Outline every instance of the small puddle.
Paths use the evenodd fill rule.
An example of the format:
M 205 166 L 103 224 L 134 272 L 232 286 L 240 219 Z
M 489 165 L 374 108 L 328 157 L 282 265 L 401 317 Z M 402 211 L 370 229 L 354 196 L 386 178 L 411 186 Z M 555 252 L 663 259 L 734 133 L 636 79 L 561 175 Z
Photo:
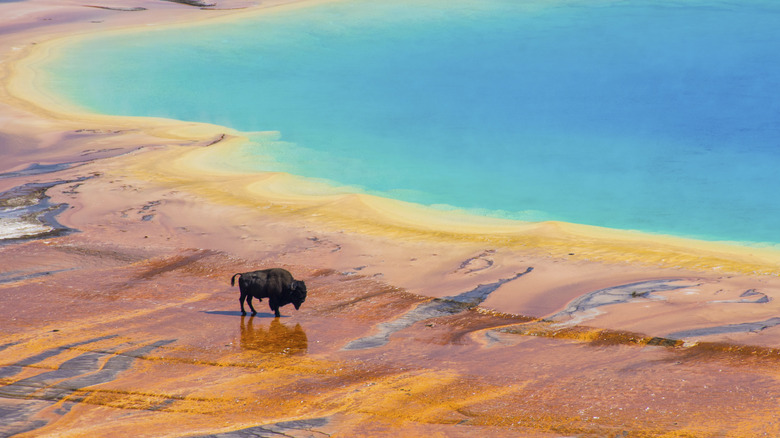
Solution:
M 396 319 L 392 321 L 377 324 L 378 333 L 351 341 L 342 350 L 361 350 L 380 347 L 387 344 L 391 335 L 416 323 L 424 320 L 457 314 L 477 306 L 487 299 L 490 294 L 505 284 L 515 280 L 531 272 L 534 268 L 530 267 L 525 271 L 507 279 L 501 279 L 496 282 L 485 285 L 481 285 L 470 291 L 454 296 L 434 299 L 420 305 Z
M 66 203 L 53 205 L 46 194 L 47 189 L 58 185 L 82 181 L 87 178 L 75 179 L 77 180 L 42 183 L 31 183 L 12 188 L 0 194 L 0 244 L 28 239 L 49 237 L 62 235 L 74 231 L 58 222 L 56 217 L 69 207 Z
M 327 417 L 318 418 L 290 421 L 281 422 L 221 433 L 197 436 L 191 438 L 245 438 L 268 437 L 291 437 L 295 436 L 318 437 L 318 436 L 327 437 L 332 435 L 317 431 L 318 428 L 328 425 L 331 420 Z
M 680 331 L 666 335 L 667 338 L 676 339 L 681 339 L 701 337 L 705 336 L 738 333 L 758 332 L 766 329 L 780 325 L 780 317 L 774 317 L 763 321 L 732 324 L 717 326 L 695 329 Z
M 68 169 L 82 164 L 84 163 L 64 163 L 44 165 L 33 163 L 24 169 L 12 172 L 0 173 L 0 179 L 21 177 L 22 176 L 31 176 L 52 173 Z M 0 4 L 4 1 L 0 0 Z
M 50 270 L 44 271 L 25 273 L 21 271 L 0 272 L 0 284 L 12 283 L 29 279 L 52 275 L 57 273 L 70 271 L 77 268 L 68 268 L 66 269 Z
M 565 309 L 545 319 L 549 321 L 559 321 L 566 326 L 576 325 L 587 319 L 591 319 L 598 314 L 597 308 L 604 306 L 626 303 L 642 299 L 661 300 L 665 298 L 652 295 L 656 293 L 692 287 L 697 285 L 678 279 L 662 279 L 637 282 L 598 290 L 584 295 L 570 302 Z

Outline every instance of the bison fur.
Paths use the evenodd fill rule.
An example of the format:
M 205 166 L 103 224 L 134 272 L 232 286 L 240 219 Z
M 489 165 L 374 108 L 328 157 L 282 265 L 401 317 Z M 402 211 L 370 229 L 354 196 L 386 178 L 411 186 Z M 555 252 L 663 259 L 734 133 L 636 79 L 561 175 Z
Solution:
M 244 308 L 245 299 L 254 316 L 257 313 L 252 304 L 252 298 L 257 298 L 259 302 L 264 298 L 268 298 L 269 308 L 274 311 L 275 317 L 280 317 L 279 307 L 292 303 L 297 311 L 306 298 L 307 294 L 306 284 L 302 281 L 296 280 L 288 271 L 280 268 L 273 268 L 243 273 L 234 274 L 231 279 L 231 286 L 235 286 L 235 280 L 237 276 L 240 293 L 240 302 L 242 315 L 246 315 Z

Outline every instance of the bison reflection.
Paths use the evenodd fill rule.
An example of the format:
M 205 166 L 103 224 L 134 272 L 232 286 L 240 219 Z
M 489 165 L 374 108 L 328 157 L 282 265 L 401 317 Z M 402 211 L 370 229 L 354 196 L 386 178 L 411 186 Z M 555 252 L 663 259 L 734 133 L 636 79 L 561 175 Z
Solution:
M 240 338 L 240 345 L 243 349 L 256 351 L 264 353 L 288 355 L 301 354 L 306 353 L 308 346 L 308 341 L 305 333 L 300 324 L 296 324 L 293 329 L 281 323 L 279 319 L 272 319 L 267 329 L 264 324 L 254 327 L 254 317 L 249 317 L 247 322 L 245 316 L 241 316 Z

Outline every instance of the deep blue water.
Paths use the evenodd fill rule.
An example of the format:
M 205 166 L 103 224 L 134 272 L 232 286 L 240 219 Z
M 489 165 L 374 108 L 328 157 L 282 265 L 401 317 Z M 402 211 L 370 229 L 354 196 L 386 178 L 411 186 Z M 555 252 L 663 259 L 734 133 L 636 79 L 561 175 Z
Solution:
M 556 220 L 709 239 L 780 243 L 780 61 L 780 2 L 761 0 L 722 1 L 700 0 L 582 0 L 578 1 L 440 0 L 375 2 L 348 0 L 292 9 L 281 8 L 242 21 L 170 30 L 151 28 L 130 36 L 102 36 L 66 48 L 51 66 L 50 88 L 93 111 L 122 115 L 158 116 L 221 124 L 244 131 L 279 131 L 277 141 L 258 135 L 236 163 L 260 170 L 279 170 L 354 186 L 363 191 L 429 205 L 451 206 L 481 214 L 527 220 Z

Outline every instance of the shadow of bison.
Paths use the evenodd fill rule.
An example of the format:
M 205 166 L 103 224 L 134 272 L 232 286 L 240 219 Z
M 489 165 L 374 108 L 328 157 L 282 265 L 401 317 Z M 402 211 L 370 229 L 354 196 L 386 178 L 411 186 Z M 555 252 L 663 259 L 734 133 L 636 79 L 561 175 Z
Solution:
M 306 284 L 302 281 L 296 280 L 288 271 L 280 268 L 273 268 L 250 272 L 234 274 L 230 281 L 233 287 L 237 276 L 240 292 L 240 302 L 242 315 L 246 315 L 244 308 L 245 299 L 254 316 L 257 313 L 252 304 L 252 298 L 256 298 L 261 302 L 263 297 L 268 299 L 270 309 L 274 311 L 275 317 L 280 317 L 279 307 L 292 303 L 297 311 L 306 298 L 307 294 Z

